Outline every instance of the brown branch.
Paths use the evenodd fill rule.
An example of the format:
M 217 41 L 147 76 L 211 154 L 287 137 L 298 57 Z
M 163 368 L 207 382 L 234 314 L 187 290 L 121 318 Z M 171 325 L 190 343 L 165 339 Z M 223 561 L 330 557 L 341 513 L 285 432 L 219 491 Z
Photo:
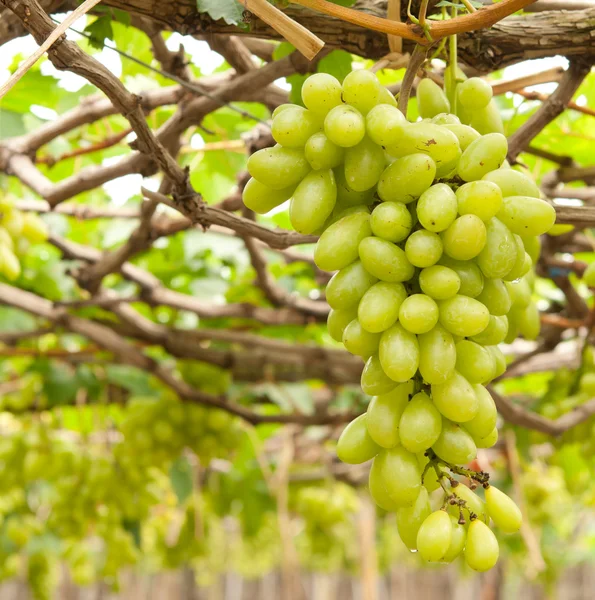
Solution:
M 520 95 L 526 99 L 531 100 L 537 100 L 543 102 L 547 102 L 551 96 L 535 91 L 529 91 L 520 89 L 522 90 L 517 90 L 513 93 Z M 586 106 L 582 106 L 572 101 L 567 103 L 567 108 L 568 108 L 589 116 L 595 116 L 595 110 L 592 109 Z
M 514 92 L 530 86 L 552 82 L 559 82 L 564 73 L 563 67 L 554 67 L 554 68 L 510 80 L 500 81 L 496 81 L 492 83 L 492 90 L 494 95 L 500 95 L 509 92 Z

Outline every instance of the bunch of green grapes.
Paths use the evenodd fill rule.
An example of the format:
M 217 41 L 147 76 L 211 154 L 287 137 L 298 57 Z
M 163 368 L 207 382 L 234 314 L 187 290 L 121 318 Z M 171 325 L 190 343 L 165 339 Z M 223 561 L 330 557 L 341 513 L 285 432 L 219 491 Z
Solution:
M 32 213 L 24 213 L 15 208 L 13 203 L 8 195 L 0 195 L 0 273 L 10 281 L 17 279 L 21 272 L 20 257 L 26 253 L 30 244 L 38 243 L 46 240 L 48 234 L 46 225 L 38 216 Z
M 247 161 L 251 178 L 244 191 L 244 205 L 262 214 L 290 198 L 289 215 L 293 228 L 304 234 L 320 234 L 313 258 L 320 268 L 335 272 L 325 291 L 331 309 L 328 320 L 329 334 L 366 363 L 361 378 L 362 391 L 372 396 L 367 412 L 350 423 L 339 440 L 337 451 L 344 463 L 362 463 L 374 458 L 369 480 L 370 493 L 381 507 L 403 513 L 405 543 L 428 561 L 451 561 L 464 550 L 467 563 L 476 570 L 485 571 L 497 562 L 499 544 L 487 524 L 490 518 L 506 532 L 520 527 L 520 513 L 512 501 L 485 481 L 486 503 L 450 475 L 475 458 L 478 448 L 492 447 L 498 438 L 496 406 L 485 385 L 506 371 L 506 362 L 498 345 L 507 338 L 511 310 L 517 327 L 533 338 L 539 332 L 539 318 L 525 322 L 533 261 L 540 249 L 537 237 L 549 230 L 555 222 L 555 208 L 541 199 L 539 189 L 529 177 L 509 167 L 506 158 L 508 148 L 489 85 L 478 77 L 459 82 L 454 89 L 455 113 L 443 89 L 425 79 L 416 90 L 421 121 L 410 124 L 396 106 L 394 99 L 371 72 L 360 70 L 350 73 L 342 84 L 329 74 L 314 74 L 303 84 L 303 106 L 283 105 L 273 113 L 272 134 L 278 145 L 255 153 Z M 428 514 L 427 488 L 437 488 L 437 478 L 444 488 L 445 508 Z M 452 502 L 460 514 L 451 516 L 446 508 Z

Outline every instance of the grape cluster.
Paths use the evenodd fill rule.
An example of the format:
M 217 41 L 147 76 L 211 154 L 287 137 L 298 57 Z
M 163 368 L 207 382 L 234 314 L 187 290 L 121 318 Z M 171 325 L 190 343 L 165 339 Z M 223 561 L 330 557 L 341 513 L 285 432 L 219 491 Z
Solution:
M 507 365 L 498 344 L 519 333 L 534 339 L 539 333 L 539 316 L 531 298 L 533 264 L 539 253 L 538 237 L 554 226 L 555 212 L 531 179 L 505 162 L 508 148 L 490 86 L 479 78 L 466 79 L 459 73 L 450 99 L 432 80 L 423 79 L 416 92 L 421 121 L 409 123 L 390 94 L 370 71 L 356 70 L 341 83 L 329 74 L 314 74 L 303 84 L 302 97 L 305 107 L 284 104 L 273 113 L 272 132 L 277 146 L 254 153 L 247 163 L 251 178 L 243 192 L 246 207 L 263 214 L 289 199 L 290 224 L 300 233 L 320 235 L 313 258 L 321 270 L 336 271 L 325 290 L 330 309 L 328 332 L 350 352 L 366 360 L 361 380 L 362 391 L 372 396 L 367 412 L 346 427 L 336 449 L 343 462 L 358 464 L 373 459 L 369 483 L 370 493 L 382 508 L 397 511 L 405 543 L 428 561 L 451 561 L 464 550 L 467 564 L 479 571 L 490 569 L 498 558 L 498 544 L 487 524 L 490 518 L 506 532 L 520 528 L 520 514 L 511 499 L 484 480 L 486 502 L 452 477 L 482 449 L 493 446 L 498 439 L 496 406 L 485 385 L 504 372 Z M 428 492 L 441 485 L 445 493 L 445 509 L 429 513 Z

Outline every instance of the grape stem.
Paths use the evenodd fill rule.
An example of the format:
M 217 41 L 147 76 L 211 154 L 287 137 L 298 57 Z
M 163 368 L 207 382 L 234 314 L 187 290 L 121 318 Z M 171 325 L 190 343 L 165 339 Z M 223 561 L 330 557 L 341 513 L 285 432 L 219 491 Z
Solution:
M 438 464 L 442 464 L 454 473 L 468 478 L 469 479 L 476 481 L 484 486 L 489 484 L 489 473 L 481 471 L 479 472 L 469 469 L 448 463 L 436 455 L 432 450 L 428 450 L 426 454 L 431 462 L 427 463 L 436 465 L 435 468 L 437 468 Z
M 419 69 L 425 61 L 427 52 L 426 48 L 419 45 L 416 45 L 411 57 L 403 80 L 399 96 L 398 109 L 406 116 L 409 99 L 415 78 Z
M 471 0 L 461 0 L 462 4 L 464 4 L 466 8 L 469 13 L 473 13 L 477 11 L 477 10 L 472 4 L 470 1 Z

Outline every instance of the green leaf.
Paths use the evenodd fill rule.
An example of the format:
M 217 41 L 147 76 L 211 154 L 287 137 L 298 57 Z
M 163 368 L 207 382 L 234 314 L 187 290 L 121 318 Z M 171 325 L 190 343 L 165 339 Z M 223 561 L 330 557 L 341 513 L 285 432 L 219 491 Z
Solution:
M 197 6 L 198 12 L 207 14 L 214 20 L 224 20 L 227 24 L 236 25 L 242 22 L 244 12 L 245 8 L 236 0 L 197 0 Z
M 186 457 L 181 456 L 171 465 L 170 472 L 170 480 L 174 491 L 178 499 L 178 503 L 182 504 L 189 497 L 192 492 L 193 486 L 193 479 L 192 468 Z
M 105 43 L 105 39 L 113 39 L 112 18 L 108 13 L 98 18 L 92 23 L 86 26 L 84 31 L 91 36 L 89 40 L 91 46 L 98 49 L 102 49 Z

